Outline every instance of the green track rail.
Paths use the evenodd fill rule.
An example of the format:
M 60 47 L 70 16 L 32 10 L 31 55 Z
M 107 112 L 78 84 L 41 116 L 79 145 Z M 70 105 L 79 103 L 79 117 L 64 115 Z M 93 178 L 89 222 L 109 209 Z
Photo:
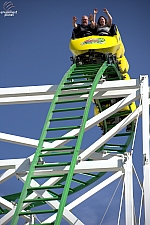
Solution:
M 44 215 L 48 214 L 52 215 L 57 213 L 55 222 L 50 224 L 60 225 L 63 215 L 64 208 L 67 203 L 68 196 L 73 194 L 93 183 L 106 173 L 83 173 L 82 175 L 86 177 L 85 181 L 76 177 L 74 170 L 78 160 L 78 156 L 81 148 L 82 140 L 84 135 L 86 122 L 87 122 L 89 113 L 93 98 L 94 92 L 99 81 L 102 77 L 106 77 L 106 80 L 112 80 L 123 79 L 118 69 L 117 65 L 108 63 L 106 60 L 102 63 L 98 64 L 93 64 L 79 65 L 73 64 L 64 76 L 57 89 L 50 107 L 35 154 L 22 191 L 21 193 L 17 193 L 9 196 L 3 196 L 5 199 L 13 201 L 18 201 L 14 215 L 12 219 L 11 225 L 17 225 L 20 216 L 38 214 Z M 117 134 L 113 139 L 117 137 L 128 137 L 124 144 L 120 144 L 107 143 L 98 150 L 97 152 L 104 150 L 108 152 L 115 152 L 124 153 L 127 149 L 133 136 L 134 131 L 133 124 L 132 125 L 131 132 L 125 132 Z M 50 172 L 40 175 L 35 174 L 38 170 L 51 170 L 57 168 L 61 169 L 69 165 L 69 172 L 66 174 L 59 173 L 55 175 Z M 104 121 L 103 122 L 103 129 L 104 133 L 111 129 L 114 125 L 109 124 L 109 120 L 118 116 L 117 113 Z M 40 206 L 44 206 L 49 202 L 54 202 L 59 200 L 59 207 L 55 207 L 50 204 L 52 208 L 48 210 L 44 208 L 41 210 L 35 209 Z M 29 195 L 34 192 L 42 191 L 46 190 L 50 197 L 39 196 L 33 199 Z M 102 100 L 95 100 L 95 103 L 99 110 L 101 113 L 104 109 Z M 74 135 L 70 132 L 70 136 L 66 136 L 65 133 L 70 131 L 73 129 L 79 129 L 78 135 Z M 0 213 L 4 214 L 8 212 L 8 210 L 0 208 Z M 50 180 L 48 179 L 55 181 L 45 186 L 45 181 Z M 34 185 L 32 181 L 36 181 L 37 179 L 40 185 Z M 70 146 L 67 146 L 68 142 L 72 142 Z M 83 97 L 88 94 L 88 99 Z M 110 102 L 109 98 L 104 101 Z M 125 116 L 131 112 L 126 112 Z M 72 185 L 73 182 L 77 185 Z

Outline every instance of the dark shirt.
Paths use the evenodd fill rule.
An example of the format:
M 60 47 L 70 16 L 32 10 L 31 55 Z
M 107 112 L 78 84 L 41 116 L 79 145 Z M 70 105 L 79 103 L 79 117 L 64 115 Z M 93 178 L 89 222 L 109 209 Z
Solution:
M 98 24 L 97 26 L 96 33 L 97 35 L 102 36 L 106 36 L 110 35 L 110 26 L 107 25 L 107 24 L 102 27 Z
M 74 28 L 73 31 L 72 36 L 73 40 L 75 38 L 80 38 L 93 35 L 93 30 L 89 24 L 87 25 L 86 26 L 81 24 L 82 25 L 78 24 L 77 23 L 77 28 Z

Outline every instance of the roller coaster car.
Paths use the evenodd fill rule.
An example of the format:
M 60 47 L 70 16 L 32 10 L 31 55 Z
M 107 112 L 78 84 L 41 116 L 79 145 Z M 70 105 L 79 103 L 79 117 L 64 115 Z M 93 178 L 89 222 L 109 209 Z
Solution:
M 108 55 L 112 55 L 116 57 L 115 58 L 121 61 L 121 58 L 124 56 L 125 50 L 124 46 L 122 42 L 120 34 L 116 25 L 113 25 L 111 29 L 111 36 L 102 36 L 92 35 L 85 37 L 73 39 L 75 38 L 73 34 L 72 36 L 72 39 L 70 41 L 69 47 L 74 57 L 73 57 L 76 62 L 80 62 L 81 61 L 86 63 L 86 58 L 89 59 L 93 58 L 96 62 L 98 61 L 107 59 Z

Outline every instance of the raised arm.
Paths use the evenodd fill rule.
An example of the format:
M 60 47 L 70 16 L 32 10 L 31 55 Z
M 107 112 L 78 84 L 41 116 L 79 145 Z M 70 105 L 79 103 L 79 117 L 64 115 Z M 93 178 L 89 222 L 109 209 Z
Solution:
M 103 10 L 103 11 L 107 16 L 108 18 L 107 23 L 110 27 L 112 24 L 112 17 L 109 12 L 105 7 Z
M 91 14 L 90 13 L 89 20 L 91 24 L 91 28 L 94 29 L 96 26 L 96 15 L 98 11 L 97 9 L 94 9 L 94 16 Z
M 94 10 L 94 18 L 93 18 L 95 25 L 96 23 L 96 14 L 98 13 L 98 9 L 96 7 Z
M 95 27 L 94 18 L 93 20 L 93 16 L 94 15 L 90 14 L 89 19 L 91 28 L 94 29 Z
M 77 22 L 76 24 L 77 19 L 76 16 L 73 16 L 72 23 L 73 27 L 76 28 L 77 28 Z

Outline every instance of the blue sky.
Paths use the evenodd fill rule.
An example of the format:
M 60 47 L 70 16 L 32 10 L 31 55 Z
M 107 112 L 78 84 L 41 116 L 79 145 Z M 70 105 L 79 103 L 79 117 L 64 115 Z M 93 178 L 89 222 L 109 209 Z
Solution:
M 103 15 L 102 9 L 107 7 L 113 18 L 113 23 L 117 24 L 126 50 L 125 54 L 130 65 L 129 73 L 132 78 L 139 78 L 140 75 L 150 74 L 149 57 L 150 48 L 149 41 L 149 23 L 150 19 L 149 8 L 149 1 L 133 0 L 134 1 L 126 0 L 127 1 L 113 0 L 101 1 L 95 0 L 89 1 L 55 0 L 13 0 L 14 10 L 17 10 L 17 14 L 13 17 L 5 17 L 0 14 L 0 27 L 1 31 L 0 40 L 0 88 L 21 86 L 59 84 L 64 74 L 69 68 L 71 64 L 70 59 L 71 53 L 69 50 L 69 45 L 72 29 L 72 16 L 77 16 L 79 24 L 81 19 L 82 15 L 93 13 L 93 8 L 99 8 L 98 16 Z M 49 103 L 43 104 L 18 105 L 6 106 L 0 106 L 0 132 L 4 132 L 17 135 L 38 139 L 40 135 L 48 111 Z M 101 202 L 108 197 L 107 189 L 103 193 L 93 197 L 86 202 L 81 204 L 82 208 L 78 207 L 72 211 L 87 225 L 98 225 L 100 221 L 101 208 L 106 207 Z M 1 159 L 26 157 L 33 153 L 34 149 L 17 146 L 1 142 Z M 135 149 L 134 161 L 141 176 L 141 169 L 138 169 L 139 165 L 142 160 L 141 147 L 141 120 L 138 127 Z M 7 188 L 9 184 L 4 184 L 0 186 L 0 193 L 3 195 L 19 191 L 22 185 L 19 181 L 15 183 L 11 190 Z M 3 3 L 6 1 L 0 0 L 0 11 L 3 11 Z M 109 224 L 110 216 L 102 223 L 105 225 Z M 138 189 L 135 195 L 140 194 Z M 93 222 L 88 219 L 90 212 L 90 217 Z M 111 222 L 114 218 L 112 214 Z M 97 201 L 98 197 L 101 200 Z

